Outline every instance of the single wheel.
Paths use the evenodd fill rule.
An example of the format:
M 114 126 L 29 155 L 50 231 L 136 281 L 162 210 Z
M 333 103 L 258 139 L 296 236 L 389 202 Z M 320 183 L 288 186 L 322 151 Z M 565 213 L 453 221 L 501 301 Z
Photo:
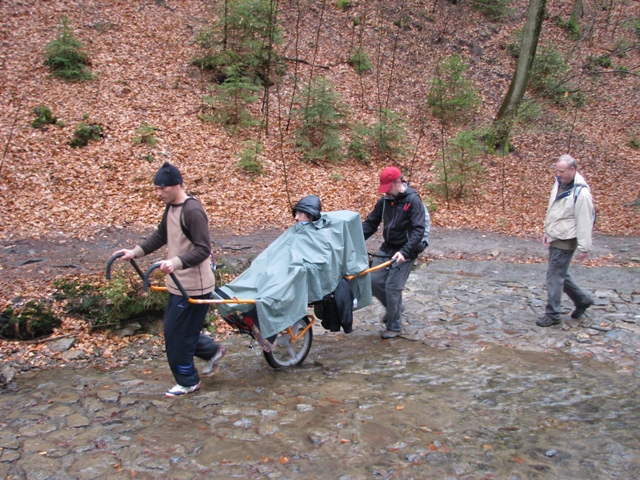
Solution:
M 300 338 L 294 338 L 286 331 L 279 333 L 275 341 L 271 352 L 262 351 L 268 364 L 275 369 L 287 367 L 293 367 L 301 365 L 307 356 L 311 347 L 313 335 L 312 329 L 310 326 Z M 310 325 L 310 321 L 306 316 L 294 324 L 290 329 L 296 337 Z

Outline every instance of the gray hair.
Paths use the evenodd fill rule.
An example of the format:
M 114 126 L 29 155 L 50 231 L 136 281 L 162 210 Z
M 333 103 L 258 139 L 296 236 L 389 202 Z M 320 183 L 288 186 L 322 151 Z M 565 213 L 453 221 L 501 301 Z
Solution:
M 570 168 L 575 168 L 577 171 L 577 163 L 576 159 L 572 157 L 573 156 L 566 154 L 562 154 L 556 162 L 556 164 L 560 163 L 564 163 Z

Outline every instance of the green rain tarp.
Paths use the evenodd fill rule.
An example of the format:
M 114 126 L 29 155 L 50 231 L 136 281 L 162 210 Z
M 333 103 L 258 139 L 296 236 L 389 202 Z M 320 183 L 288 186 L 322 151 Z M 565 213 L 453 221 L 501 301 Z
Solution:
M 261 335 L 268 338 L 291 326 L 306 315 L 310 303 L 317 301 L 335 290 L 342 277 L 357 274 L 369 268 L 368 258 L 360 215 L 350 211 L 337 211 L 323 214 L 319 220 L 305 224 L 296 223 L 264 250 L 239 277 L 219 288 L 231 298 L 255 300 Z M 350 285 L 356 301 L 353 308 L 361 308 L 371 303 L 371 286 L 368 274 L 351 281 Z M 254 307 L 249 304 L 217 305 L 220 315 L 226 316 L 236 311 L 247 311 Z

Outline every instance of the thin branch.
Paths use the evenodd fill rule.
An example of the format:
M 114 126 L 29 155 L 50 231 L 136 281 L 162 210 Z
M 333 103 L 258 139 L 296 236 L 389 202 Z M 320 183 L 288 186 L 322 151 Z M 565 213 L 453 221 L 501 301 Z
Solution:
M 9 135 L 3 154 L 2 159 L 0 162 L 0 174 L 2 173 L 2 169 L 12 138 L 14 130 L 18 120 L 18 117 L 23 101 L 21 100 L 16 111 L 13 123 L 10 129 Z
M 314 67 L 326 69 L 330 69 L 332 67 L 325 65 L 323 65 L 313 64 L 308 61 L 304 59 L 287 57 L 283 57 L 282 56 L 283 60 L 294 62 L 301 63 Z

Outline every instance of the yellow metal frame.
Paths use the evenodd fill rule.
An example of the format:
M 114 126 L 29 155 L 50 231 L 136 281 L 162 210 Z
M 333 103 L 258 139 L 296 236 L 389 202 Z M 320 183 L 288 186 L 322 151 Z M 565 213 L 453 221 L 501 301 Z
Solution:
M 188 302 L 194 304 L 254 304 L 257 302 L 252 299 L 239 299 L 234 297 L 230 299 L 198 299 L 188 298 Z M 310 323 L 296 336 L 290 326 L 280 334 L 288 333 L 291 338 L 292 344 L 305 336 L 306 332 L 315 324 L 315 317 L 312 315 L 306 315 Z M 388 261 L 381 264 L 363 271 L 356 275 L 345 276 L 346 279 L 351 280 L 367 274 L 387 267 L 392 264 L 392 261 Z M 149 288 L 153 291 L 161 291 L 165 292 L 169 289 L 165 286 L 156 286 L 150 285 Z
M 291 342 L 294 343 L 298 340 L 304 337 L 304 336 L 308 330 L 312 327 L 315 322 L 315 318 L 311 315 L 307 315 L 308 320 L 309 318 L 310 323 L 297 335 L 294 334 L 292 329 L 293 328 L 289 327 L 284 331 L 280 334 L 288 333 L 291 338 Z

